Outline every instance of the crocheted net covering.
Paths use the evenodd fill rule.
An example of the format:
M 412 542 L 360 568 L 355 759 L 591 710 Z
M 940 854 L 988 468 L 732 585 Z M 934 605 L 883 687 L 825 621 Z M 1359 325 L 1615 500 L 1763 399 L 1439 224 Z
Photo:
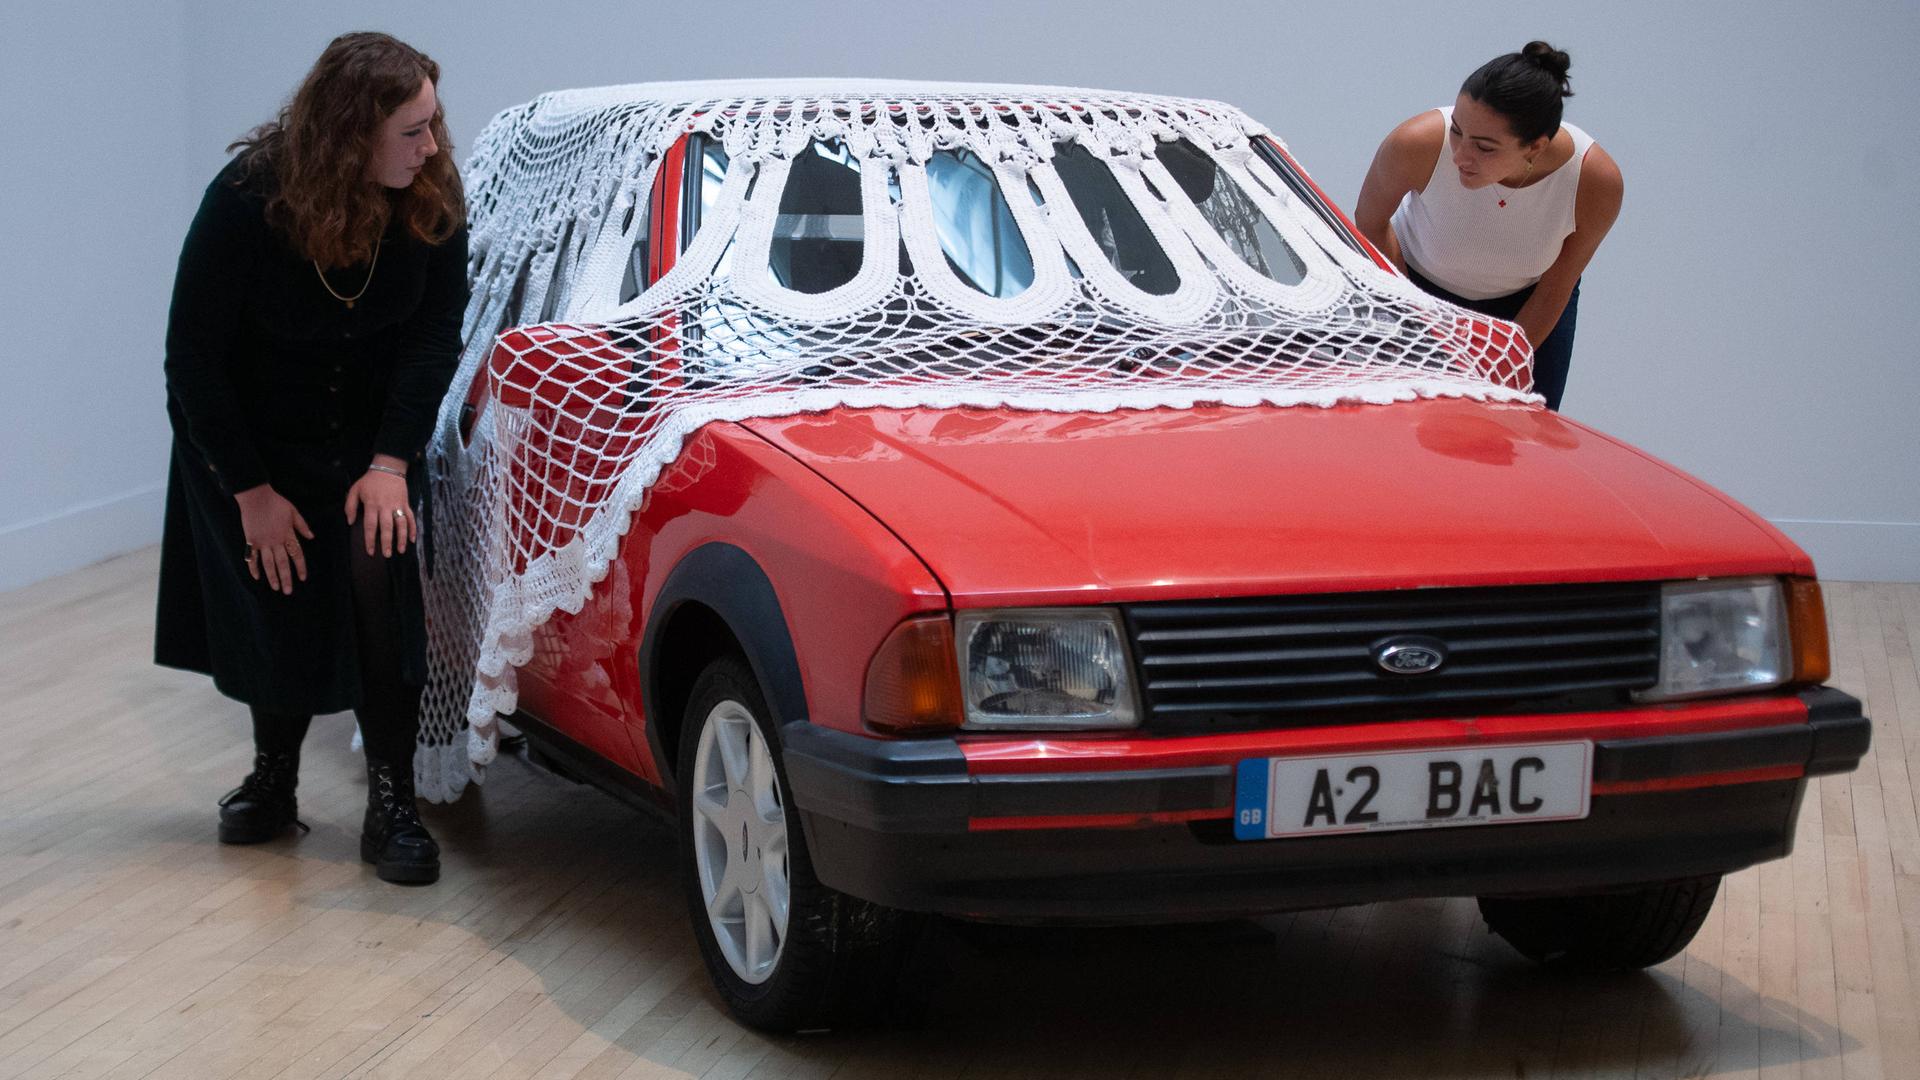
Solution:
M 640 85 L 553 93 L 500 114 L 484 129 L 468 167 L 473 294 L 464 325 L 467 347 L 429 452 L 435 567 L 427 582 L 431 653 L 416 774 L 421 795 L 446 801 L 482 775 L 516 699 L 515 670 L 533 657 L 535 629 L 557 611 L 577 612 L 614 563 L 622 537 L 654 486 L 698 476 L 681 451 L 704 424 L 846 407 L 1000 407 L 1057 411 L 1392 402 L 1443 396 L 1532 402 L 1529 351 L 1517 330 L 1435 301 L 1347 246 L 1253 146 L 1266 129 L 1222 103 L 1061 88 L 792 82 Z M 716 150 L 697 232 L 672 268 L 636 296 L 629 266 L 663 154 L 687 132 L 701 132 Z M 1012 287 L 964 279 L 955 246 L 992 223 L 956 221 L 945 192 L 964 165 L 969 183 L 997 185 L 1001 232 L 1015 226 L 1027 256 Z M 857 173 L 857 212 L 812 215 L 782 201 L 790 177 L 819 167 L 810 154 Z M 796 268 L 807 243 L 863 244 L 857 270 L 803 292 Z M 490 396 L 468 439 L 460 432 L 465 390 L 479 373 Z M 1183 184 L 1197 165 L 1212 178 L 1210 195 Z

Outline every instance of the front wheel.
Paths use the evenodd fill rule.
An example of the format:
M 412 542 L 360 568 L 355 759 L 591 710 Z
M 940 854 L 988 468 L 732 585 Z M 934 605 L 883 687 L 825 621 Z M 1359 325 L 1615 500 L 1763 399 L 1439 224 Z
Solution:
M 903 914 L 824 887 L 814 876 L 765 699 L 745 659 L 731 655 L 711 663 L 696 680 L 682 726 L 677 789 L 681 859 L 693 929 L 711 979 L 729 1009 L 746 1024 L 766 1030 L 788 1031 L 872 1020 L 896 975 L 909 921 Z
M 1629 971 L 1657 965 L 1682 951 L 1703 925 L 1717 893 L 1721 877 L 1712 875 L 1611 893 L 1547 897 L 1480 897 L 1478 905 L 1490 929 L 1530 959 L 1557 967 L 1588 971 Z

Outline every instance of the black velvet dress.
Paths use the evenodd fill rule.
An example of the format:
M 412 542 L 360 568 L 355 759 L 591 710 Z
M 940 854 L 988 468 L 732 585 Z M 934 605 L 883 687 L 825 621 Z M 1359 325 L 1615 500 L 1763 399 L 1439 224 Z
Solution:
M 232 162 L 210 184 L 184 243 L 175 282 L 166 341 L 167 402 L 174 433 L 161 561 L 155 656 L 159 664 L 210 674 L 221 693 L 257 707 L 287 713 L 324 713 L 359 708 L 362 685 L 346 545 L 360 534 L 344 520 L 345 496 L 378 451 L 407 461 L 410 498 L 417 508 L 425 487 L 423 452 L 458 359 L 461 323 L 467 299 L 467 236 L 464 228 L 440 245 L 423 244 L 395 223 L 385 237 L 369 280 L 367 265 L 329 271 L 328 280 L 342 296 L 368 286 L 351 307 L 328 293 L 314 269 L 264 218 L 269 168 L 241 187 Z M 309 578 L 284 595 L 250 576 L 243 563 L 246 544 L 234 494 L 263 482 L 292 502 L 316 535 L 305 546 Z M 416 686 L 425 682 L 425 631 L 416 544 L 385 562 L 405 681 Z

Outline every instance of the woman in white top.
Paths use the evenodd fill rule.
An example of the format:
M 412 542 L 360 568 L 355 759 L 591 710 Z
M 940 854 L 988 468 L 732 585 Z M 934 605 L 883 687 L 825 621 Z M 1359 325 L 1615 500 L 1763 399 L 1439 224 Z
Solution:
M 1466 308 L 1517 322 L 1534 348 L 1534 386 L 1558 410 L 1569 367 L 1581 275 L 1618 215 L 1624 187 L 1615 161 L 1583 131 L 1561 121 L 1570 63 L 1567 54 L 1536 40 L 1520 52 L 1499 56 L 1469 75 L 1452 107 L 1426 111 L 1400 124 L 1381 144 L 1363 185 L 1354 214 L 1358 228 L 1422 290 Z

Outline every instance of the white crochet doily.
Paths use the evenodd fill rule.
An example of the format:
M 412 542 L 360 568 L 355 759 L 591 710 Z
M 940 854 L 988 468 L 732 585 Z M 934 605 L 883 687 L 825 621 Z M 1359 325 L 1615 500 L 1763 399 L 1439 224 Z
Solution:
M 1435 301 L 1346 245 L 1253 146 L 1266 129 L 1222 103 L 1074 89 L 846 82 L 648 84 L 554 93 L 500 114 L 484 129 L 468 167 L 473 291 L 463 330 L 468 344 L 429 451 L 435 566 L 427 581 L 431 662 L 415 773 L 422 796 L 446 801 L 479 777 L 516 702 L 515 670 L 532 656 L 534 629 L 557 611 L 579 612 L 654 483 L 704 424 L 843 407 L 967 406 L 1076 411 L 1229 405 L 1324 406 L 1445 396 L 1532 402 L 1529 353 L 1518 331 Z M 715 146 L 697 234 L 670 271 L 633 296 L 629 266 L 663 154 L 690 131 Z M 951 255 L 982 220 L 958 221 L 936 195 L 964 162 L 975 184 L 993 184 L 1026 252 L 1017 287 L 987 290 L 963 277 Z M 790 173 L 810 153 L 857 172 L 858 212 L 817 214 L 783 202 Z M 782 283 L 776 252 L 799 241 L 861 245 L 858 269 L 821 292 Z M 494 397 L 468 442 L 458 430 L 465 392 L 478 373 Z M 1213 178 L 1198 196 L 1167 168 L 1171 146 Z M 1125 266 L 1145 246 L 1158 247 L 1157 271 Z M 1108 206 L 1089 216 L 1094 187 L 1109 192 Z

